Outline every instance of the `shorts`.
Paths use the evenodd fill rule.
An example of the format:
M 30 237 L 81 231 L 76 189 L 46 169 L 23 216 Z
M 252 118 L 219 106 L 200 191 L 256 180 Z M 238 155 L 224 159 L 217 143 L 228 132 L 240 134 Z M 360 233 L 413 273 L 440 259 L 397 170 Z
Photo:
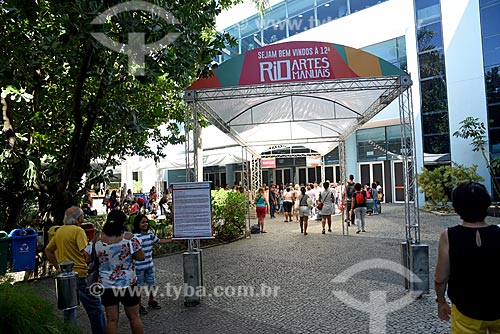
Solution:
M 256 208 L 257 218 L 261 218 L 261 219 L 266 217 L 267 211 L 267 207 L 265 206 L 259 206 L 257 207 Z
M 456 334 L 484 334 L 488 333 L 492 334 L 496 334 L 500 333 L 500 319 L 491 321 L 479 320 L 467 317 L 458 310 L 455 305 L 452 305 L 451 316 L 451 333 Z
M 285 201 L 283 202 L 284 212 L 290 213 L 292 209 L 293 203 L 288 201 Z
M 302 217 L 309 217 L 309 214 L 310 210 L 308 206 L 300 206 L 299 209 L 299 216 Z
M 143 270 L 137 270 L 136 268 L 137 282 L 137 286 L 154 286 L 155 284 L 155 272 L 154 267 L 150 267 Z
M 103 293 L 101 297 L 101 303 L 104 307 L 108 307 L 117 305 L 120 303 L 127 307 L 137 306 L 140 302 L 140 289 L 137 289 L 137 286 L 128 286 L 130 287 L 118 288 L 105 288 Z

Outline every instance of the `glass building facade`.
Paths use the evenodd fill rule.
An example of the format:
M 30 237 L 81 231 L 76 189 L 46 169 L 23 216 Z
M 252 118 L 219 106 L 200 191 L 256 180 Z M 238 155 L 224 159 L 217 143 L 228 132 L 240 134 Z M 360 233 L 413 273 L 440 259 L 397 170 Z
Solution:
M 299 0 L 286 0 L 274 5 L 268 10 L 262 18 L 258 13 L 225 29 L 223 29 L 237 40 L 238 45 L 233 47 L 227 46 L 223 53 L 217 61 L 222 62 L 227 60 L 238 54 L 276 42 L 332 21 L 378 4 L 388 0 L 311 0 L 307 1 Z
M 491 158 L 500 157 L 500 62 L 500 0 L 480 0 L 481 29 L 483 49 L 483 55 L 487 104 L 488 112 L 488 129 Z M 496 174 L 496 178 L 500 183 L 500 175 Z
M 447 98 L 447 88 L 445 70 L 445 61 L 443 45 L 440 0 L 414 0 L 415 12 L 417 44 L 420 86 L 421 106 L 422 139 L 424 156 L 424 166 L 429 167 L 438 164 L 449 164 L 451 159 L 450 150 L 450 141 L 449 118 Z

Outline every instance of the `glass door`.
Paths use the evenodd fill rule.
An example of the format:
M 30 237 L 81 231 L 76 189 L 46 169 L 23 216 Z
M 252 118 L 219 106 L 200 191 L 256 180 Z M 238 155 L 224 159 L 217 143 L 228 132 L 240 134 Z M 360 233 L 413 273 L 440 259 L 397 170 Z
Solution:
M 383 163 L 381 162 L 373 162 L 369 163 L 360 163 L 359 166 L 360 184 L 364 185 L 368 183 L 371 185 L 374 181 L 379 181 L 383 186 L 383 174 L 384 176 Z

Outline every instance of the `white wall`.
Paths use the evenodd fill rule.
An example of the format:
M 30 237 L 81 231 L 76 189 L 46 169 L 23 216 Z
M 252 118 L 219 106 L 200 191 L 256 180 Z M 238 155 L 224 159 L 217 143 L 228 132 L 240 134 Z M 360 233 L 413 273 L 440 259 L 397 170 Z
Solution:
M 479 164 L 478 173 L 486 178 L 485 184 L 490 187 L 490 178 L 484 160 L 479 152 L 473 152 L 469 140 L 457 138 L 451 135 L 460 128 L 460 122 L 469 116 L 477 117 L 486 125 L 488 124 L 482 49 L 479 4 L 477 0 L 441 0 L 443 28 L 443 36 L 445 56 L 449 117 L 450 126 L 451 156 L 452 161 L 469 166 L 473 164 Z

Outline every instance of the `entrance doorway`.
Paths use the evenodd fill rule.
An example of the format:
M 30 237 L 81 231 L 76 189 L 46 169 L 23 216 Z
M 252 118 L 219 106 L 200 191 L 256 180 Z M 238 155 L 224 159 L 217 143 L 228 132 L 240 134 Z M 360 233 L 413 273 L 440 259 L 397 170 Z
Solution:
M 305 185 L 309 183 L 320 182 L 321 182 L 322 179 L 321 174 L 321 167 L 319 166 L 317 167 L 299 167 L 298 170 L 298 184 L 302 184 Z
M 383 162 L 371 162 L 369 163 L 360 163 L 359 166 L 360 183 L 364 186 L 367 182 L 371 185 L 372 182 L 377 181 L 382 182 L 384 174 Z
M 405 200 L 404 196 L 405 196 L 404 173 L 404 167 L 403 162 L 399 161 L 393 161 L 392 166 L 393 183 L 394 187 L 393 186 L 394 192 L 393 197 L 395 202 L 404 202 Z M 410 168 L 410 174 L 409 179 L 413 179 L 413 168 Z M 411 192 L 409 201 L 414 201 L 413 195 Z
M 285 169 L 275 169 L 275 176 L 274 181 L 275 179 L 275 184 L 279 185 L 283 184 L 287 184 L 292 183 L 291 169 L 287 168 Z
M 267 170 L 262 170 L 262 176 L 261 185 L 262 187 L 265 183 L 268 187 L 269 185 L 269 171 Z

